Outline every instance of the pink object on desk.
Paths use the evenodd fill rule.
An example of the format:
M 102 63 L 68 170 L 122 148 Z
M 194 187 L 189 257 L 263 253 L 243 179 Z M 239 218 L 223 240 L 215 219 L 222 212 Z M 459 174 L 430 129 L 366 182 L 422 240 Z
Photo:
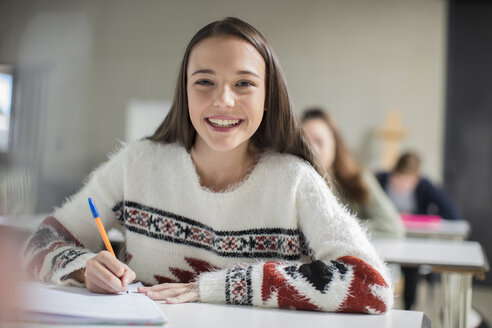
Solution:
M 420 228 L 427 229 L 437 228 L 441 225 L 442 221 L 442 217 L 435 215 L 425 215 L 405 214 L 401 214 L 401 217 L 406 228 Z

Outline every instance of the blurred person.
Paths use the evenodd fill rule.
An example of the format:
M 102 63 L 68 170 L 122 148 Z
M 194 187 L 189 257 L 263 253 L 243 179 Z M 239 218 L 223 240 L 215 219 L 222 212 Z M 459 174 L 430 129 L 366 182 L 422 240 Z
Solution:
M 427 178 L 422 175 L 420 171 L 420 166 L 421 160 L 417 153 L 413 152 L 405 152 L 399 158 L 394 168 L 391 172 L 383 172 L 376 174 L 381 185 L 385 190 L 390 198 L 401 213 L 425 215 L 437 215 L 447 220 L 458 220 L 461 218 L 459 213 L 449 198 Z
M 432 184 L 430 180 L 423 176 L 420 171 L 421 160 L 417 153 L 413 152 L 405 152 L 399 158 L 395 166 L 391 172 L 382 172 L 377 174 L 377 178 L 400 213 L 424 215 L 436 215 L 448 220 L 460 220 L 460 215 L 456 208 L 445 193 Z M 402 268 L 404 276 L 404 306 L 406 310 L 411 309 L 415 303 L 417 287 L 419 276 L 418 268 L 408 268 Z M 439 278 L 431 273 L 427 279 L 432 282 Z
M 371 235 L 380 238 L 401 238 L 405 231 L 398 212 L 378 183 L 378 181 L 370 171 L 361 167 L 345 145 L 341 134 L 332 116 L 321 109 L 313 108 L 305 111 L 301 119 L 304 131 L 325 170 L 335 179 L 335 192 L 343 204 L 347 205 L 349 210 L 356 214 Z

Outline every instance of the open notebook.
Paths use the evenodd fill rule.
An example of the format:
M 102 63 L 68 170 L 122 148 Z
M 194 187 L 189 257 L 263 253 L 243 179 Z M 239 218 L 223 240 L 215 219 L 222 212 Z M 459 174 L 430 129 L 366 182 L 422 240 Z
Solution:
M 142 294 L 131 292 L 116 295 L 96 294 L 90 292 L 85 288 L 53 286 L 39 283 L 28 283 L 23 287 L 24 299 L 25 320 L 54 324 L 117 324 L 140 325 L 161 325 L 168 321 L 165 316 L 151 299 Z

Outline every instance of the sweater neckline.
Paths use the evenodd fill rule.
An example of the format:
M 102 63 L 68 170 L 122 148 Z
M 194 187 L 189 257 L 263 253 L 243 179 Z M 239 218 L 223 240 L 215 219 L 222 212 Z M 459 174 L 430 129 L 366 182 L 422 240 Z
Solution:
M 202 186 L 200 182 L 200 178 L 197 172 L 196 166 L 191 157 L 191 154 L 183 147 L 184 152 L 184 156 L 185 166 L 190 173 L 190 177 L 192 180 L 193 189 L 194 188 L 207 195 L 219 197 L 223 196 L 224 197 L 238 193 L 240 193 L 243 189 L 247 189 L 249 185 L 253 184 L 259 174 L 263 162 L 266 157 L 267 151 L 263 151 L 257 155 L 258 159 L 254 165 L 250 169 L 247 175 L 239 182 L 233 185 L 229 186 L 225 189 L 220 191 L 216 191 Z

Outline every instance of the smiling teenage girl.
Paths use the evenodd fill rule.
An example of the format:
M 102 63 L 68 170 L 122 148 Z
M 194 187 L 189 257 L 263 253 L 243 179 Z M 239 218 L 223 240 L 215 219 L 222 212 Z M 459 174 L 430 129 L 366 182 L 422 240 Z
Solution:
M 170 113 L 151 138 L 126 146 L 94 172 L 84 188 L 43 223 L 27 245 L 31 273 L 39 279 L 59 284 L 85 284 L 91 291 L 111 293 L 124 290 L 134 277 L 149 286 L 139 290 L 154 299 L 163 299 L 170 303 L 197 301 L 331 311 L 382 313 L 392 308 L 392 292 L 387 271 L 355 219 L 338 203 L 321 176 L 323 172 L 317 164 L 293 111 L 282 74 L 274 52 L 260 33 L 247 23 L 234 17 L 208 24 L 193 37 L 185 52 Z M 87 205 L 88 196 L 95 200 L 106 228 L 117 227 L 126 233 L 126 243 L 117 260 L 103 249 Z

